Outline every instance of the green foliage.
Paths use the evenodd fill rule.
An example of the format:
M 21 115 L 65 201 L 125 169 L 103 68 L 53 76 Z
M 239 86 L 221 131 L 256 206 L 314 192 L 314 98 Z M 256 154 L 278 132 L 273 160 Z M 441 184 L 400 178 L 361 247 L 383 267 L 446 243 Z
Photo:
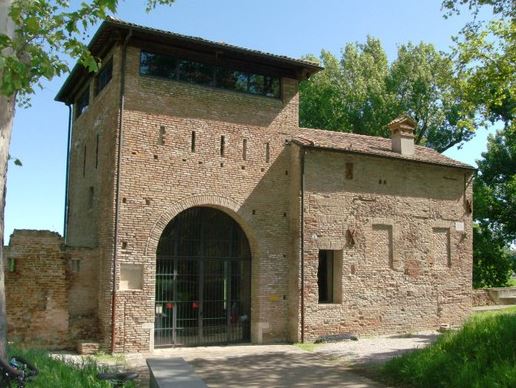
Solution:
M 42 79 L 51 79 L 68 71 L 69 67 L 63 58 L 65 54 L 77 60 L 90 71 L 97 71 L 99 63 L 99 59 L 93 57 L 87 48 L 86 41 L 89 37 L 86 32 L 89 27 L 104 19 L 111 13 L 115 13 L 119 2 L 118 0 L 95 0 L 88 2 L 82 2 L 78 9 L 72 9 L 69 1 L 63 0 L 14 0 L 10 9 L 10 15 L 16 27 L 14 37 L 0 34 L 0 71 L 2 75 L 0 83 L 0 93 L 7 96 L 16 95 L 27 95 L 33 93 L 35 85 L 39 85 Z M 159 4 L 172 4 L 174 0 L 147 0 L 145 9 L 150 10 Z
M 82 387 L 103 387 L 107 388 L 112 386 L 109 383 L 97 380 L 97 373 L 105 371 L 90 359 L 86 360 L 80 364 L 72 365 L 50 357 L 47 352 L 40 350 L 25 350 L 17 348 L 9 348 L 9 354 L 21 356 L 34 365 L 39 371 L 38 376 L 27 385 L 32 388 L 46 388 L 51 387 L 59 388 Z M 126 384 L 126 388 L 134 387 L 134 384 Z
M 474 245 L 473 260 L 473 288 L 492 287 L 503 287 L 508 285 L 512 270 L 512 258 L 508 250 L 506 243 L 491 232 L 489 228 L 476 224 L 473 230 Z
M 505 286 L 509 279 L 512 263 L 512 255 L 508 247 L 516 238 L 516 131 L 510 128 L 506 128 L 488 138 L 488 151 L 482 154 L 483 159 L 478 162 L 478 172 L 474 186 L 474 218 L 476 222 L 473 241 L 474 253 L 473 281 L 474 287 L 499 286 Z
M 488 138 L 487 152 L 482 153 L 482 159 L 478 162 L 478 175 L 475 182 L 475 211 L 474 216 L 478 222 L 488 226 L 505 241 L 509 243 L 516 239 L 516 129 L 508 128 L 497 132 L 494 136 Z
M 431 147 L 442 152 L 453 145 L 469 140 L 474 135 L 475 123 L 473 114 L 462 101 L 459 91 L 459 82 L 453 71 L 453 65 L 449 58 L 439 52 L 430 44 L 421 43 L 417 45 L 410 43 L 399 47 L 397 59 L 391 64 L 388 63 L 386 55 L 378 39 L 368 37 L 366 44 L 349 44 L 344 48 L 340 62 L 330 53 L 323 50 L 319 61 L 326 69 L 300 85 L 300 123 L 304 126 L 387 137 L 390 135 L 387 125 L 391 120 L 403 114 L 409 114 L 419 123 L 416 132 L 416 143 Z M 310 60 L 317 59 L 309 55 Z
M 389 382 L 404 386 L 430 387 L 434 388 L 441 387 L 516 387 L 516 347 L 512 346 L 516 341 L 516 307 L 495 313 L 479 314 L 471 317 L 460 331 L 443 334 L 434 344 L 426 348 L 409 353 L 394 359 L 385 364 L 382 371 L 383 375 Z
M 516 61 L 516 24 L 514 20 L 514 0 L 444 0 L 442 6 L 446 17 L 460 13 L 466 5 L 475 17 L 462 29 L 458 37 L 454 38 L 456 44 L 452 53 L 457 75 L 461 80 L 462 93 L 467 104 L 472 108 L 476 109 L 478 114 L 487 122 L 503 121 L 506 127 L 511 127 L 516 108 L 515 94 L 516 90 L 514 69 Z M 487 21 L 479 19 L 479 13 L 482 8 L 489 9 L 494 16 L 492 20 Z

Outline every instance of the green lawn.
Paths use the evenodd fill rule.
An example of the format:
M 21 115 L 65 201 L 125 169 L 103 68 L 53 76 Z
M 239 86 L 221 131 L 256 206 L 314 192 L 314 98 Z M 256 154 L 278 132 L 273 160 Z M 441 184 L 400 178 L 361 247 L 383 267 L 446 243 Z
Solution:
M 395 386 L 418 387 L 516 387 L 516 308 L 510 308 L 493 312 L 476 314 L 470 318 L 461 330 L 444 334 L 432 345 L 426 348 L 412 352 L 396 358 L 386 363 L 381 370 L 381 376 L 389 383 Z
M 35 366 L 39 371 L 38 376 L 32 381 L 27 384 L 27 388 L 79 388 L 86 387 L 99 388 L 103 387 L 108 388 L 112 386 L 108 383 L 99 381 L 96 376 L 102 369 L 92 360 L 86 361 L 78 365 L 73 366 L 49 357 L 48 353 L 42 350 L 25 350 L 11 347 L 9 350 L 9 355 L 18 355 L 24 358 Z M 133 387 L 135 386 L 127 383 L 126 387 Z

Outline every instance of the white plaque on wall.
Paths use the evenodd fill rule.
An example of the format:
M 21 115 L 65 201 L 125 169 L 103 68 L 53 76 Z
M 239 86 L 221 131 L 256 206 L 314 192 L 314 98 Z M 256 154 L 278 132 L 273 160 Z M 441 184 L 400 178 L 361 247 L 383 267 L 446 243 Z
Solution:
M 460 232 L 464 232 L 464 222 L 455 222 L 455 227 L 456 231 Z

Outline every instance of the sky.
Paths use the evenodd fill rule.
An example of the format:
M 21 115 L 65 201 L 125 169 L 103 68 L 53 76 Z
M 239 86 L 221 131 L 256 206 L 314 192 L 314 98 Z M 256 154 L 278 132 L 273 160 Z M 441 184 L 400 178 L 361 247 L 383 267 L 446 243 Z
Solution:
M 471 19 L 467 12 L 447 19 L 443 19 L 439 0 L 178 0 L 171 6 L 161 6 L 147 15 L 144 0 L 128 0 L 120 2 L 117 18 L 147 26 L 263 51 L 298 58 L 307 54 L 319 54 L 322 48 L 340 57 L 341 49 L 349 42 L 364 42 L 368 35 L 379 38 L 391 61 L 395 59 L 398 45 L 411 41 L 417 43 L 422 41 L 434 44 L 439 50 L 448 51 L 452 43 L 451 36 L 455 35 Z M 37 90 L 31 101 L 31 108 L 18 108 L 16 113 L 10 155 L 23 161 L 22 168 L 10 163 L 8 174 L 5 220 L 5 242 L 14 229 L 45 229 L 62 233 L 63 229 L 68 107 L 53 100 L 66 77 L 61 77 L 43 83 L 43 90 Z M 476 137 L 458 150 L 455 146 L 444 154 L 473 166 L 486 148 L 487 133 L 494 133 L 495 129 L 478 129 Z M 97 26 L 88 33 L 91 38 Z

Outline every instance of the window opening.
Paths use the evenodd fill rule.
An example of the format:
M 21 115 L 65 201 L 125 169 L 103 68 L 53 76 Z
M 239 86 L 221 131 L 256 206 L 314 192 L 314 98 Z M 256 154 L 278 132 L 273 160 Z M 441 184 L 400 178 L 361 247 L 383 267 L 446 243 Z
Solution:
M 220 143 L 220 156 L 223 157 L 225 156 L 225 136 L 221 136 Z
M 82 176 L 85 177 L 86 167 L 87 149 L 86 145 L 84 145 L 83 154 L 83 163 Z
M 191 152 L 195 152 L 196 150 L 196 132 L 194 131 L 192 131 L 191 136 Z
M 99 156 L 99 134 L 96 134 L 96 142 L 95 159 L 95 166 L 96 170 L 98 168 Z
M 79 97 L 77 100 L 76 105 L 76 118 L 80 116 L 83 112 L 87 111 L 89 104 L 89 85 L 88 85 L 83 92 Z
M 92 186 L 89 187 L 88 200 L 88 208 L 91 209 L 93 208 L 94 200 L 94 187 Z
M 231 68 L 194 61 L 182 58 L 177 58 L 172 55 L 154 53 L 142 50 L 140 56 L 140 75 L 154 76 L 163 78 L 219 88 L 256 95 L 259 95 L 276 98 L 280 98 L 280 78 L 275 76 L 246 72 Z
M 265 145 L 265 159 L 266 163 L 269 163 L 270 161 L 270 144 L 267 142 Z
M 165 143 L 165 139 L 166 130 L 164 126 L 160 126 L 159 136 L 159 140 L 158 141 L 159 145 L 164 145 Z
M 319 299 L 319 303 L 334 303 L 334 251 L 326 250 L 320 250 L 319 253 L 319 263 L 317 276 L 318 282 Z
M 112 77 L 113 64 L 112 59 L 107 62 L 107 63 L 99 72 L 97 76 L 96 83 L 96 88 L 95 93 L 96 95 L 108 84 Z
M 242 148 L 242 158 L 245 162 L 247 159 L 247 139 L 243 139 Z

